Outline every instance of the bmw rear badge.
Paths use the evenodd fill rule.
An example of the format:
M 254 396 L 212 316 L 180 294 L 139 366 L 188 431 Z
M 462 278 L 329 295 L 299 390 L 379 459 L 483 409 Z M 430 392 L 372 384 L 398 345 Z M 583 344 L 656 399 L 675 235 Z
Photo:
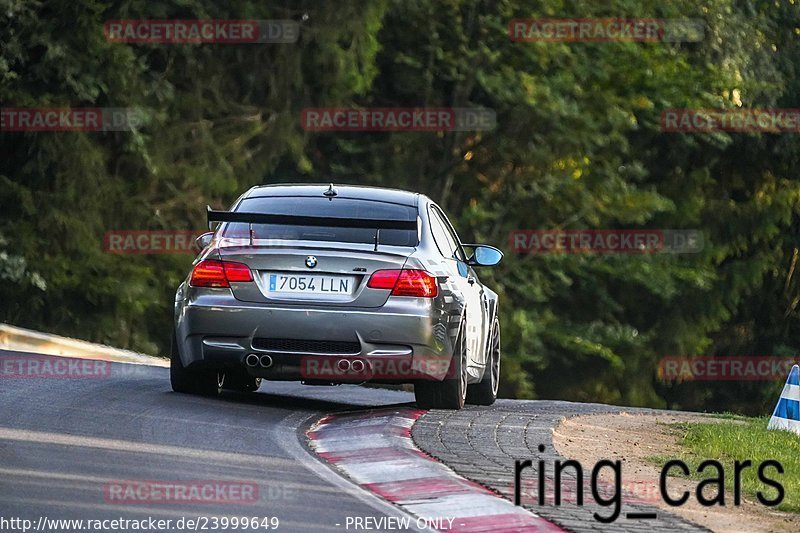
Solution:
M 314 256 L 307 256 L 305 260 L 305 264 L 308 268 L 312 268 L 316 267 L 318 262 L 316 257 Z

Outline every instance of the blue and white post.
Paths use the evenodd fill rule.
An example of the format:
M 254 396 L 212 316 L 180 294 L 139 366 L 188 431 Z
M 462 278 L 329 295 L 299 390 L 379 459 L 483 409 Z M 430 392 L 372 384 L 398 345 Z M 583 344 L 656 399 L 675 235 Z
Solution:
M 768 424 L 767 429 L 776 429 L 787 430 L 800 435 L 800 366 L 794 365 L 791 369 L 787 380 L 772 416 Z

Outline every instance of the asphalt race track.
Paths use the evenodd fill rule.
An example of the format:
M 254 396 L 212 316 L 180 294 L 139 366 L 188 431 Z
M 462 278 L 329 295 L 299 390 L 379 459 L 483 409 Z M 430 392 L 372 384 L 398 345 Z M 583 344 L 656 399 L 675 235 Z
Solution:
M 171 520 L 163 527 L 149 524 L 148 531 L 390 531 L 431 531 L 429 527 L 415 526 L 420 506 L 429 507 L 438 495 L 445 504 L 430 516 L 467 516 L 453 531 L 554 531 L 559 527 L 572 531 L 694 531 L 703 529 L 662 511 L 648 521 L 629 519 L 627 511 L 657 511 L 652 507 L 626 503 L 622 519 L 607 525 L 591 519 L 596 506 L 510 507 L 514 458 L 539 457 L 554 459 L 551 431 L 564 416 L 619 411 L 619 407 L 565 402 L 500 400 L 492 407 L 469 407 L 459 411 L 419 411 L 408 392 L 355 386 L 315 387 L 293 383 L 265 382 L 256 394 L 225 392 L 216 399 L 172 393 L 167 367 L 74 359 L 0 350 L 0 518 L 29 520 L 28 531 L 110 531 L 135 529 L 108 522 L 101 527 L 51 522 L 55 520 Z M 124 492 L 120 491 L 144 484 L 250 487 L 250 499 L 223 492 L 199 499 L 163 497 L 163 493 Z M 67 378 L 40 368 L 18 373 L 9 364 L 32 359 L 38 364 L 98 364 L 97 372 L 72 370 Z M 406 492 L 390 499 L 396 506 L 379 497 L 379 487 L 396 489 L 391 468 L 399 469 Z M 332 452 L 314 455 L 307 439 L 312 435 Z M 258 519 L 257 526 L 234 527 L 233 518 Z M 466 479 L 479 482 L 477 495 L 464 493 Z M 406 438 L 399 449 L 389 450 L 387 438 Z M 22 531 L 21 524 L 0 524 L 0 531 Z M 339 474 L 329 462 L 348 461 Z M 427 458 L 421 463 L 407 460 L 417 453 Z M 405 453 L 412 439 L 420 452 Z M 431 480 L 431 471 L 449 477 Z M 449 497 L 442 488 L 456 485 Z M 546 445 L 544 454 L 536 450 L 536 444 Z M 411 526 L 394 528 L 405 519 Z
M 353 386 L 311 387 L 293 383 L 265 383 L 258 394 L 223 393 L 219 398 L 194 397 L 171 392 L 166 368 L 113 363 L 107 376 L 100 378 L 58 379 L 24 378 L 0 379 L 0 507 L 4 516 L 32 519 L 35 525 L 41 516 L 50 519 L 173 519 L 218 516 L 277 517 L 281 523 L 277 531 L 307 531 L 344 530 L 346 516 L 401 516 L 401 511 L 348 483 L 304 449 L 301 431 L 325 413 L 414 401 L 412 394 Z M 140 479 L 163 480 L 247 480 L 258 484 L 259 501 L 256 505 L 220 503 L 144 505 L 107 503 L 103 489 L 108 483 Z M 21 353 L 0 351 L 0 364 L 3 358 Z

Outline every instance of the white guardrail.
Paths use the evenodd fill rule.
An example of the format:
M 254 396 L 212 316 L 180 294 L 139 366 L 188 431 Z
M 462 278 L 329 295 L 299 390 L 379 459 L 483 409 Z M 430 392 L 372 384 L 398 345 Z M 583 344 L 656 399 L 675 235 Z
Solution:
M 168 360 L 139 353 L 84 341 L 36 331 L 5 324 L 0 324 L 0 349 L 66 357 L 89 359 L 96 359 L 127 363 L 151 365 L 165 367 L 169 366 Z

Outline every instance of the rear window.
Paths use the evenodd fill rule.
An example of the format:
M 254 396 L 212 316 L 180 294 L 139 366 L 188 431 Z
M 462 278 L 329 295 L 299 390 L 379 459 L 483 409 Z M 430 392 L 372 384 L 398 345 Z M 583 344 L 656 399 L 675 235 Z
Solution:
M 240 212 L 285 215 L 334 217 L 361 219 L 374 219 L 400 221 L 416 221 L 417 211 L 415 207 L 369 200 L 338 198 L 331 199 L 320 197 L 255 197 L 242 200 L 235 211 Z M 273 224 L 252 224 L 253 239 L 301 240 L 331 242 L 361 243 L 374 244 L 376 230 L 369 228 L 344 228 Z M 403 246 L 416 246 L 418 242 L 417 232 L 412 230 L 381 229 L 379 243 L 386 245 Z M 227 223 L 222 236 L 232 238 L 249 238 L 247 223 Z

